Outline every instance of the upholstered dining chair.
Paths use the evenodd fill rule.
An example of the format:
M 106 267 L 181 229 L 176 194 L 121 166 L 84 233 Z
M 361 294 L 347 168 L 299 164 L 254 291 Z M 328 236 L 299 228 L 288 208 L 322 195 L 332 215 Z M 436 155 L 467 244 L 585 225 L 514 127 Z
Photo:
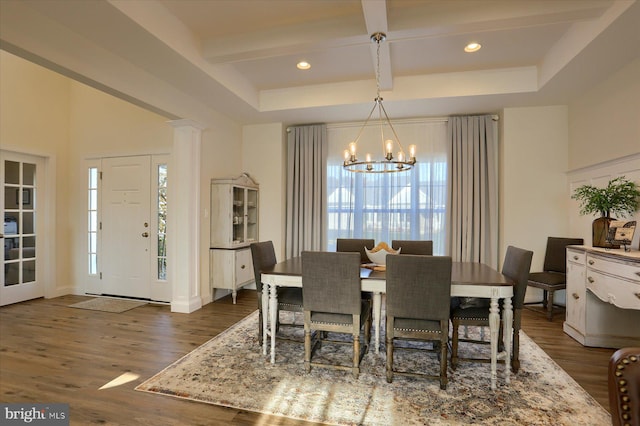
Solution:
M 268 291 L 268 287 L 263 285 L 261 279 L 261 271 L 267 268 L 274 266 L 277 262 L 273 242 L 271 241 L 250 243 L 255 281 L 257 292 L 259 315 L 258 328 L 259 344 L 262 345 L 263 341 L 263 321 L 265 321 L 262 309 L 262 297 L 263 291 Z M 295 312 L 303 312 L 302 296 L 302 292 L 301 288 L 282 287 L 277 288 L 278 302 L 278 312 L 281 310 Z M 278 326 L 283 325 L 295 326 L 295 324 L 278 324 Z
M 304 365 L 307 372 L 314 366 L 348 370 L 357 378 L 360 371 L 360 361 L 368 349 L 371 333 L 370 300 L 362 300 L 360 293 L 360 257 L 358 253 L 324 252 L 302 251 L 302 283 L 304 314 L 305 345 Z M 341 333 L 350 334 L 352 338 L 352 360 L 351 365 L 315 362 L 312 358 L 316 344 L 312 340 L 312 331 L 317 331 L 316 335 L 323 341 L 328 341 L 328 333 Z M 364 340 L 361 345 L 362 330 L 364 327 Z
M 370 250 L 374 248 L 375 243 L 375 239 L 358 239 L 342 238 L 338 238 L 336 242 L 336 252 L 356 252 L 360 253 L 361 259 L 361 263 L 371 263 L 364 249 L 365 247 Z
M 617 350 L 610 358 L 608 372 L 608 385 L 610 410 L 613 426 L 619 426 L 627 425 L 632 426 L 640 426 L 640 347 L 628 347 Z
M 543 290 L 543 300 L 536 302 L 527 302 L 526 305 L 543 303 L 541 304 L 546 311 L 548 320 L 552 322 L 553 314 L 554 300 L 554 292 L 560 290 L 566 289 L 566 246 L 571 245 L 582 245 L 585 241 L 581 238 L 548 237 L 546 248 L 543 268 L 543 272 L 533 272 L 529 274 L 528 281 L 528 286 L 538 288 Z
M 395 250 L 401 249 L 400 255 L 433 255 L 433 240 L 392 240 L 392 248 Z
M 513 317 L 512 356 L 511 364 L 514 374 L 519 370 L 519 334 L 521 326 L 522 310 L 533 252 L 516 247 L 508 246 L 501 273 L 514 281 L 514 296 L 512 297 Z M 452 368 L 456 369 L 459 359 L 488 362 L 490 360 L 462 358 L 458 358 L 458 341 L 486 344 L 490 344 L 486 340 L 461 339 L 458 334 L 460 326 L 472 326 L 489 327 L 489 306 L 483 306 L 459 307 L 452 310 L 451 314 L 452 328 Z
M 386 267 L 386 382 L 392 382 L 394 373 L 397 374 L 440 379 L 440 389 L 446 389 L 447 381 L 447 356 L 449 328 L 449 301 L 451 293 L 451 284 L 452 262 L 450 257 L 419 255 L 387 255 Z M 402 339 L 436 341 L 440 344 L 434 346 L 435 351 L 439 351 L 440 372 L 436 375 L 394 368 L 394 358 L 395 342 Z
M 356 252 L 360 253 L 361 258 L 360 262 L 364 264 L 365 263 L 369 263 L 371 262 L 369 258 L 364 249 L 365 247 L 370 250 L 374 248 L 375 244 L 375 239 L 344 239 L 338 238 L 336 242 L 336 252 Z M 373 293 L 369 292 L 361 292 L 361 297 L 364 299 L 373 299 Z

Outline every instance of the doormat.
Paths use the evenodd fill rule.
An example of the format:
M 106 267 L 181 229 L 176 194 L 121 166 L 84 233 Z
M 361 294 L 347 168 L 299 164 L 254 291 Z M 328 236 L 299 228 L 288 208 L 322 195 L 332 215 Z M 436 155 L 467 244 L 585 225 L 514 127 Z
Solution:
M 69 305 L 69 307 L 83 309 L 107 312 L 116 313 L 121 313 L 147 304 L 147 302 L 127 300 L 125 299 L 99 298 L 94 298 L 89 300 Z

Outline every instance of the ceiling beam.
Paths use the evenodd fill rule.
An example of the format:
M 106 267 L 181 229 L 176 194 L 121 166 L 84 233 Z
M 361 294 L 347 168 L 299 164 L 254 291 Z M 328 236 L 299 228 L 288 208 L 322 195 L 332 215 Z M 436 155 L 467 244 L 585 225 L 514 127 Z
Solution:
M 367 30 L 370 35 L 379 32 L 387 34 L 388 30 L 386 1 L 374 1 L 362 0 L 362 8 Z M 393 76 L 391 66 L 390 50 L 388 41 L 380 42 L 380 59 L 379 63 L 380 69 L 379 81 L 380 85 L 380 90 L 393 90 Z M 371 51 L 373 62 L 374 72 L 378 65 L 377 50 L 378 45 L 372 41 Z

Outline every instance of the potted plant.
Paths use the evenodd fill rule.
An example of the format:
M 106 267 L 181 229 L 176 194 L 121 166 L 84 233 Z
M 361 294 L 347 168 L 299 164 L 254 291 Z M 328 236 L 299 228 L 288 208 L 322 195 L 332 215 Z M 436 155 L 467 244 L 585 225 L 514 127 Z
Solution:
M 610 222 L 614 220 L 610 214 L 619 215 L 623 217 L 630 216 L 638 210 L 640 195 L 640 190 L 635 182 L 630 181 L 621 176 L 609 181 L 606 187 L 600 188 L 590 185 L 584 185 L 576 188 L 571 198 L 578 200 L 580 203 L 580 214 L 584 215 L 593 214 L 600 214 L 600 216 L 593 221 L 592 230 L 592 246 L 597 247 L 615 248 L 607 240 Z

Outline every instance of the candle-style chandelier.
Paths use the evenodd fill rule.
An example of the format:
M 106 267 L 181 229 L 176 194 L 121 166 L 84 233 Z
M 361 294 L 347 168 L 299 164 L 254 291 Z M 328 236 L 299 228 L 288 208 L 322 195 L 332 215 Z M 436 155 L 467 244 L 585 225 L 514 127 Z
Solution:
M 413 168 L 416 162 L 416 149 L 415 145 L 409 145 L 409 156 L 406 155 L 394 128 L 383 105 L 383 99 L 380 95 L 380 45 L 386 38 L 386 34 L 377 32 L 371 35 L 371 41 L 376 43 L 377 47 L 376 81 L 377 89 L 377 95 L 374 101 L 375 103 L 362 127 L 360 129 L 356 138 L 344 152 L 344 160 L 343 165 L 344 169 L 352 172 L 367 173 L 387 173 L 407 171 Z M 370 120 L 376 110 L 378 111 L 378 124 L 380 132 L 382 156 L 380 159 L 373 159 L 370 153 L 366 153 L 364 161 L 357 158 L 357 145 L 363 132 Z M 384 127 L 388 127 L 392 132 L 394 139 L 385 138 Z M 396 157 L 394 157 L 394 148 L 397 148 L 397 152 Z

